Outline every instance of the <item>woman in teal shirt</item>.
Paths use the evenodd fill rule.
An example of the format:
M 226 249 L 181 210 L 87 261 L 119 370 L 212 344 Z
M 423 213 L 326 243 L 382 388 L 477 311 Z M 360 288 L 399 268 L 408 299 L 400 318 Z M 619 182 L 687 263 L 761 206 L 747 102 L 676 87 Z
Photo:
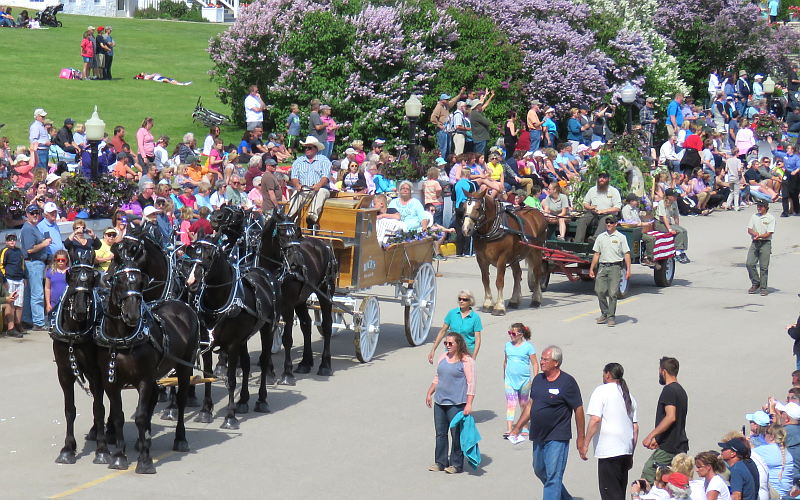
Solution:
M 448 332 L 452 332 L 459 333 L 464 339 L 468 349 L 473 359 L 477 358 L 481 343 L 481 339 L 482 323 L 480 317 L 472 308 L 475 302 L 472 292 L 468 290 L 462 290 L 457 294 L 459 307 L 450 310 L 445 317 L 443 326 L 438 333 L 428 357 L 429 363 L 433 363 L 436 350 L 442 340 Z

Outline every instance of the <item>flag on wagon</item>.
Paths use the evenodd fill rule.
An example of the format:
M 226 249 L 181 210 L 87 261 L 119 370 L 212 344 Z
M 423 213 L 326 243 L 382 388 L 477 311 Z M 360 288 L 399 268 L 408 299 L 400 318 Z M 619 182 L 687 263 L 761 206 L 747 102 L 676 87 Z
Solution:
M 654 250 L 654 260 L 662 260 L 675 256 L 674 235 L 667 233 L 655 231 L 650 231 L 645 234 L 652 235 L 655 239 Z

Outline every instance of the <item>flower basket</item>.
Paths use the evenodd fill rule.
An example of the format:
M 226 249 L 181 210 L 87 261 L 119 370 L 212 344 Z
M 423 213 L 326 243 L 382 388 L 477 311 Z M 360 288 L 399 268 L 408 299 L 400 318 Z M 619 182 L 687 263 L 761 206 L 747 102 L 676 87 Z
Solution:
M 754 121 L 754 133 L 758 139 L 765 140 L 770 137 L 775 138 L 780 138 L 782 132 L 780 124 L 774 116 L 767 114 L 757 115 Z

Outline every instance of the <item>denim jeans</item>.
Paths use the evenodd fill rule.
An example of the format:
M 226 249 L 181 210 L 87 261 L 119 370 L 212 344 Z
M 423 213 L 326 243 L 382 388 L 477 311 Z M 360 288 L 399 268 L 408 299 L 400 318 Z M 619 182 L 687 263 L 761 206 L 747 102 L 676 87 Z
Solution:
M 434 404 L 434 420 L 436 437 L 435 454 L 435 461 L 440 467 L 454 466 L 459 472 L 463 470 L 463 462 L 464 458 L 460 443 L 460 426 L 451 430 L 449 427 L 451 421 L 459 411 L 463 411 L 465 404 L 455 405 L 444 405 Z M 452 439 L 452 443 L 448 461 L 448 430 Z
M 435 212 L 433 215 L 433 222 L 434 224 L 443 225 L 443 217 L 444 205 L 442 204 L 440 205 L 435 205 Z
M 328 158 L 330 159 L 333 152 L 334 145 L 335 141 L 326 141 L 325 146 L 326 144 L 326 146 L 322 154 Z
M 474 142 L 474 146 L 473 148 L 475 153 L 479 153 L 483 155 L 485 153 L 485 149 L 487 144 L 487 141 L 476 141 Z
M 450 138 L 448 133 L 441 129 L 436 132 L 436 137 L 438 148 L 440 152 L 440 157 L 446 159 L 449 152 L 449 146 Z
M 529 151 L 534 152 L 539 149 L 541 141 L 541 130 L 535 130 L 530 132 L 530 139 L 531 143 L 530 144 Z
M 563 484 L 563 477 L 567 462 L 568 454 L 569 441 L 546 441 L 538 443 L 533 443 L 532 460 L 535 475 L 543 482 L 543 489 L 542 500 L 572 500 L 572 496 L 567 491 Z
M 48 166 L 49 153 L 49 149 L 40 149 L 36 149 L 37 161 L 36 167 L 47 168 Z
M 45 325 L 44 303 L 44 283 L 45 263 L 40 261 L 26 261 L 30 293 L 31 317 L 33 325 L 37 326 L 41 326 Z

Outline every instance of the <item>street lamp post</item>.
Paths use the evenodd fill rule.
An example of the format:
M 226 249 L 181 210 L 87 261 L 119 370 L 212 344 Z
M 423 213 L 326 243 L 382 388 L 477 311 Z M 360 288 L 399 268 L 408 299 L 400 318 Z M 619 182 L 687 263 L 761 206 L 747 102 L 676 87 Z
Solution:
M 105 123 L 98 115 L 96 106 L 95 105 L 93 114 L 85 123 L 85 131 L 87 140 L 90 146 L 91 162 L 91 175 L 92 179 L 96 179 L 99 177 L 98 166 L 98 150 L 100 142 L 102 141 L 105 133 Z
M 772 76 L 767 76 L 763 83 L 763 90 L 767 97 L 767 112 L 769 113 L 771 112 L 772 96 L 774 95 L 776 82 L 770 77 Z
M 422 105 L 418 97 L 412 93 L 409 99 L 405 103 L 405 114 L 409 122 L 409 155 L 411 163 L 416 167 L 417 161 L 417 155 L 416 146 L 418 142 L 417 137 L 417 126 L 418 120 L 421 114 Z
M 621 99 L 627 108 L 627 133 L 631 133 L 633 128 L 632 113 L 632 106 L 636 99 L 637 89 L 627 81 L 620 90 Z

